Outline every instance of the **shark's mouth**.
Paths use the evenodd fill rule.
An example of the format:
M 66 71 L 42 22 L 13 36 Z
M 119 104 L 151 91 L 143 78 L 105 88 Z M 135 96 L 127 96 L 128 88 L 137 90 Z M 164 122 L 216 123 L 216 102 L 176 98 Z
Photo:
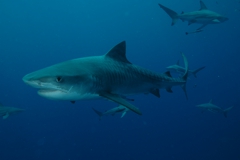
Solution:
M 67 93 L 67 91 L 56 89 L 45 89 L 47 88 L 38 90 L 38 94 L 43 94 L 54 93 L 58 92 L 59 93 Z

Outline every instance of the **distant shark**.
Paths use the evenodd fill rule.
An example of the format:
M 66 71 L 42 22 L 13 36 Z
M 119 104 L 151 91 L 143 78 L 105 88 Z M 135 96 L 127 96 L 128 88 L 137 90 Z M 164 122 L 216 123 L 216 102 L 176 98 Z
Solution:
M 150 93 L 158 97 L 160 97 L 159 89 L 163 88 L 172 93 L 171 86 L 181 86 L 187 98 L 186 89 L 186 84 L 188 73 L 188 63 L 186 57 L 182 54 L 186 68 L 182 78 L 172 78 L 169 71 L 163 74 L 159 74 L 135 65 L 129 62 L 126 57 L 126 43 L 123 41 L 115 46 L 107 54 L 100 56 L 94 56 L 75 59 L 53 65 L 31 73 L 24 76 L 23 81 L 31 86 L 39 89 L 38 94 L 46 98 L 57 100 L 67 100 L 72 102 L 83 99 L 90 99 L 102 97 L 115 102 L 126 107 L 136 113 L 140 115 L 142 114 L 140 110 L 129 102 L 126 96 L 131 95 L 145 93 L 145 94 Z
M 233 106 L 228 108 L 224 110 L 221 108 L 213 104 L 212 105 L 212 101 L 211 99 L 209 103 L 207 103 L 198 105 L 195 107 L 201 108 L 204 112 L 206 110 L 216 113 L 223 113 L 226 118 L 227 116 L 228 111 L 232 109 L 233 107 Z
M 179 65 L 179 61 L 174 65 L 172 65 L 167 67 L 166 66 L 167 70 L 175 72 L 182 74 L 181 75 L 185 73 L 185 68 L 183 68 L 183 67 Z M 196 74 L 200 71 L 206 67 L 204 66 L 202 67 L 201 67 L 195 70 L 188 70 L 188 77 L 192 75 L 194 75 L 195 79 L 197 77 Z
M 1 104 L 0 105 L 0 115 L 3 119 L 7 119 L 10 115 L 18 113 L 24 111 L 24 109 L 16 108 L 12 107 L 8 107 L 4 106 Z
M 196 30 L 200 30 L 209 24 L 218 24 L 224 22 L 228 20 L 228 18 L 217 13 L 212 11 L 208 10 L 205 4 L 201 1 L 200 2 L 200 6 L 201 6 L 200 10 L 186 13 L 178 14 L 174 11 L 160 4 L 159 5 L 172 19 L 172 25 L 173 25 L 178 21 L 176 20 L 181 19 L 183 22 L 186 21 L 188 22 L 188 25 L 190 25 L 194 23 L 202 24 L 202 26 Z
M 113 115 L 115 115 L 117 113 L 122 113 L 121 118 L 125 116 L 125 114 L 130 110 L 124 106 L 120 105 L 119 106 L 111 109 L 104 112 L 103 113 L 93 108 L 92 108 L 96 114 L 98 114 L 100 121 L 102 117 L 102 116 Z

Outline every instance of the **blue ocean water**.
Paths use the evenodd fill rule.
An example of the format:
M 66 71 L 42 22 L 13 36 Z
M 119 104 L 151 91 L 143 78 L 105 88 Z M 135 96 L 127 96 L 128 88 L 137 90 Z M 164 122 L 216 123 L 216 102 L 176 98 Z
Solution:
M 203 32 L 186 36 L 184 32 L 194 30 L 201 25 L 195 24 L 188 26 L 186 22 L 179 21 L 171 27 L 171 18 L 157 5 L 160 3 L 174 10 L 179 13 L 192 11 L 200 9 L 199 1 L 155 0 L 142 1 L 138 0 L 104 0 L 100 1 L 94 0 L 83 1 L 79 0 L 43 0 L 39 1 L 19 0 L 0 0 L 0 50 L 1 78 L 0 101 L 3 105 L 26 109 L 23 113 L 11 116 L 5 120 L 0 120 L 0 160 L 28 160 L 39 159 L 50 160 L 54 159 L 63 160 L 112 159 L 118 160 L 139 159 L 157 159 L 220 160 L 240 160 L 240 154 L 240 107 L 239 63 L 240 11 L 240 1 L 212 0 L 204 1 L 208 8 L 228 17 L 229 21 L 219 24 L 206 26 Z M 92 107 L 102 111 L 107 110 L 118 105 L 102 99 L 78 101 L 74 104 L 66 101 L 52 101 L 39 96 L 35 89 L 23 83 L 22 77 L 31 72 L 67 60 L 87 56 L 104 55 L 110 48 L 124 40 L 127 44 L 127 58 L 132 63 L 159 73 L 165 72 L 167 66 L 175 64 L 179 60 L 183 64 L 180 52 L 184 52 L 189 62 L 190 68 L 195 69 L 206 65 L 206 68 L 198 73 L 197 78 L 191 77 L 187 81 L 188 102 L 180 87 L 174 87 L 172 94 L 162 90 L 160 99 L 152 95 L 138 95 L 132 97 L 136 100 L 132 103 L 143 112 L 142 116 L 132 113 L 127 113 L 123 119 L 119 115 L 104 117 L 99 121 L 97 115 L 93 112 Z M 203 113 L 194 106 L 198 104 L 207 103 L 212 99 L 217 106 L 224 108 L 234 106 L 226 118 L 221 114 L 207 112 Z

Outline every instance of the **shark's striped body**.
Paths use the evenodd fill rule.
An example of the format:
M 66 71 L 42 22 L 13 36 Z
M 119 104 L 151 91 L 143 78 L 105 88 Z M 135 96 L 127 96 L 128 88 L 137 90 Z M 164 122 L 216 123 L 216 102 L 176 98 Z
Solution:
M 185 57 L 183 55 L 186 67 L 186 72 L 182 78 L 172 78 L 169 72 L 162 74 L 155 73 L 149 70 L 142 68 L 131 63 L 126 58 L 126 45 L 124 41 L 114 47 L 106 54 L 102 56 L 98 56 L 75 59 L 54 65 L 29 74 L 24 77 L 23 81 L 32 86 L 40 89 L 38 92 L 41 96 L 52 99 L 73 101 L 83 99 L 90 99 L 99 97 L 103 97 L 116 102 L 139 114 L 141 114 L 139 110 L 124 99 L 123 96 L 145 93 L 152 93 L 160 98 L 159 89 L 164 88 L 171 92 L 171 86 L 181 85 L 185 91 L 185 87 L 188 71 L 188 64 Z

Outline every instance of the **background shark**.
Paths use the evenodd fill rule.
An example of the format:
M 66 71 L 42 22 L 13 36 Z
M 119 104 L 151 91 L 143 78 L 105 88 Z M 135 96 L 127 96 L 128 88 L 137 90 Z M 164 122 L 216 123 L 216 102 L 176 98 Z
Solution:
M 217 13 L 212 11 L 208 10 L 205 4 L 201 1 L 200 2 L 200 6 L 201 6 L 200 10 L 186 13 L 178 14 L 174 11 L 160 4 L 159 5 L 172 19 L 172 25 L 173 25 L 178 21 L 176 20 L 181 19 L 184 23 L 184 21 L 188 21 L 188 25 L 195 23 L 202 24 L 202 26 L 196 30 L 200 30 L 206 26 L 206 25 L 211 24 L 218 24 L 224 22 L 228 20 L 228 18 Z
M 24 111 L 24 109 L 16 108 L 12 107 L 8 107 L 4 106 L 1 104 L 0 105 L 0 116 L 4 119 L 8 118 L 10 115 L 18 113 Z
M 115 115 L 117 113 L 122 113 L 121 118 L 125 116 L 126 112 L 127 112 L 130 110 L 124 106 L 120 105 L 119 106 L 111 109 L 104 112 L 103 113 L 93 108 L 92 108 L 96 114 L 98 114 L 100 120 L 101 120 L 102 116 L 113 115 Z
M 207 103 L 198 105 L 195 107 L 201 108 L 203 112 L 204 111 L 206 110 L 216 113 L 223 113 L 226 118 L 227 116 L 228 111 L 232 109 L 233 107 L 233 106 L 228 108 L 224 110 L 221 108 L 213 104 L 212 105 L 212 100 L 209 101 L 211 102 Z
M 126 57 L 126 43 L 123 41 L 114 47 L 106 54 L 102 56 L 95 56 L 75 59 L 64 62 L 30 73 L 23 77 L 23 81 L 33 87 L 39 88 L 38 94 L 49 99 L 74 101 L 84 99 L 90 99 L 102 97 L 115 102 L 126 107 L 131 110 L 140 115 L 142 114 L 139 109 L 127 101 L 124 96 L 145 93 L 151 93 L 160 98 L 159 88 L 165 88 L 168 92 L 172 92 L 171 87 L 174 86 L 180 85 L 184 91 L 186 96 L 186 84 L 188 73 L 188 63 L 186 57 L 182 54 L 186 68 L 184 75 L 180 78 L 172 78 L 169 71 L 163 74 L 159 74 L 135 65 L 129 62 Z
M 180 73 L 182 76 L 185 72 L 185 68 L 179 65 L 179 61 L 174 65 L 172 65 L 167 67 L 166 66 L 167 70 L 172 71 L 178 73 Z M 206 67 L 204 66 L 202 67 L 201 67 L 195 70 L 190 70 L 189 68 L 188 73 L 188 77 L 192 75 L 194 75 L 194 77 L 198 77 L 195 75 L 200 71 Z

